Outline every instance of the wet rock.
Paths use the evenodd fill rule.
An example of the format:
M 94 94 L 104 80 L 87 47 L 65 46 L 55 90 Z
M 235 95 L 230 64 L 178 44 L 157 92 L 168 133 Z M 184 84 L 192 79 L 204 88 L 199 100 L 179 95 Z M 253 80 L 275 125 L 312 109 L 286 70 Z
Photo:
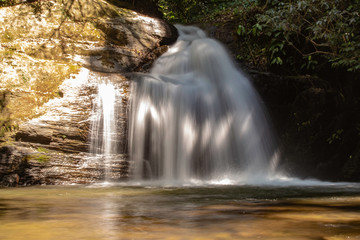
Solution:
M 112 179 L 121 179 L 127 177 L 126 128 L 126 112 L 128 85 L 124 73 L 147 69 L 147 65 L 166 49 L 166 44 L 171 44 L 177 37 L 176 29 L 160 19 L 147 16 L 125 8 L 117 1 L 85 0 L 53 0 L 49 1 L 33 1 L 10 7 L 0 8 L 0 87 L 0 92 L 7 91 L 6 107 L 1 104 L 1 110 L 6 109 L 9 118 L 18 131 L 7 133 L 7 138 L 2 139 L 0 170 L 0 186 L 43 184 L 89 183 L 104 179 L 104 159 L 96 162 L 88 155 L 91 114 L 97 86 L 100 82 L 107 81 L 114 82 L 122 92 L 124 108 L 119 112 L 120 124 L 124 131 L 119 144 L 122 152 L 117 158 L 117 162 L 112 164 Z M 144 7 L 153 2 L 144 0 Z M 140 6 L 135 6 L 135 11 Z
M 26 161 L 23 156 L 26 154 L 27 150 L 14 147 L 15 146 L 6 146 L 0 148 L 0 186 L 17 186 L 20 181 L 20 175 L 24 175 L 23 174 L 27 165 Z
M 105 159 L 96 158 L 88 153 L 91 117 L 92 110 L 98 84 L 104 81 L 110 81 L 117 85 L 117 89 L 122 92 L 123 96 L 121 100 L 123 108 L 118 111 L 119 125 L 122 129 L 118 144 L 123 153 L 115 157 L 110 167 L 111 180 L 127 179 L 127 151 L 126 144 L 127 138 L 126 134 L 127 122 L 127 89 L 129 84 L 126 78 L 119 74 L 99 73 L 83 68 L 79 73 L 64 81 L 59 89 L 64 93 L 63 97 L 50 100 L 39 109 L 40 116 L 20 124 L 12 146 L 6 146 L 1 149 L 2 160 L 0 164 L 0 185 L 7 186 L 23 185 L 50 184 L 93 183 L 104 179 L 105 173 Z
M 57 89 L 64 80 L 77 73 L 82 66 L 94 71 L 107 72 L 131 72 L 139 68 L 150 60 L 153 52 L 157 52 L 166 44 L 171 44 L 177 37 L 176 29 L 160 19 L 146 16 L 125 8 L 121 8 L 106 1 L 96 0 L 53 0 L 51 1 L 38 1 L 0 8 L 0 92 L 7 91 L 9 96 L 7 103 L 7 108 L 10 112 L 12 119 L 30 119 L 37 115 L 36 110 L 52 98 L 59 97 L 64 93 Z M 20 137 L 32 137 L 33 135 Z
M 28 126 L 24 125 L 20 131 L 16 133 L 15 141 L 22 141 L 38 143 L 43 144 L 50 144 L 50 143 L 52 140 L 52 132 L 45 128 L 35 128 L 31 126 Z
M 2 147 L 0 150 L 0 186 L 13 187 L 18 186 L 62 184 L 84 184 L 95 183 L 104 180 L 105 171 L 104 168 L 104 162 L 92 159 L 87 153 L 71 154 L 60 153 L 55 151 L 47 151 L 22 147 Z M 110 179 L 113 180 L 126 179 L 128 170 L 127 155 L 118 155 L 116 161 L 111 165 L 110 170 L 111 174 Z

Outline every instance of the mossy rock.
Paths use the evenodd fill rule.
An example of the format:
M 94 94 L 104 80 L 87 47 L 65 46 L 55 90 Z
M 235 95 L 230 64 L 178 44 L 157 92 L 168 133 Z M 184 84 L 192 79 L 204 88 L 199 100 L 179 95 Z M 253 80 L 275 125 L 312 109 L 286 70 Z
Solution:
M 0 19 L 2 23 L 0 27 L 0 91 L 5 90 L 9 91 L 9 97 L 5 107 L 10 114 L 10 119 L 17 120 L 27 120 L 38 116 L 37 110 L 46 102 L 53 98 L 61 96 L 58 88 L 63 81 L 79 71 L 80 67 L 84 66 L 93 70 L 104 72 L 121 72 L 132 71 L 142 64 L 151 51 L 157 48 L 162 40 L 171 37 L 173 33 L 168 25 L 161 20 L 147 17 L 125 8 L 121 8 L 106 1 L 98 0 L 53 0 L 49 1 L 39 1 L 0 8 Z
M 44 164 L 48 163 L 51 158 L 50 156 L 43 154 L 39 153 L 35 153 L 35 154 L 28 155 L 25 157 L 26 161 L 31 161 L 29 162 L 33 161 L 39 163 Z
M 0 176 L 2 168 L 6 170 L 13 166 L 18 167 L 6 175 L 19 176 L 18 180 L 14 177 L 16 184 L 39 184 L 61 182 L 90 182 L 102 175 L 96 168 L 86 169 L 90 172 L 79 180 L 77 174 L 83 175 L 84 169 L 78 170 L 79 162 L 84 161 L 83 155 L 88 149 L 89 116 L 91 112 L 93 91 L 95 93 L 97 80 L 106 78 L 120 82 L 126 81 L 122 73 L 136 71 L 148 62 L 151 55 L 159 49 L 164 49 L 164 44 L 169 44 L 176 39 L 176 31 L 162 20 L 145 16 L 102 0 L 51 0 L 20 4 L 13 6 L 0 8 L 0 93 L 6 92 L 6 101 L 1 98 L 0 119 L 6 119 L 6 126 L 2 129 L 9 138 L 0 136 L 0 146 L 7 148 L 14 146 L 14 150 L 5 152 L 6 157 L 0 158 Z M 0 181 L 0 185 L 9 185 Z M 70 163 L 72 170 L 68 170 Z
M 85 66 L 108 71 L 122 71 L 128 69 L 128 65 L 134 66 L 134 62 L 139 64 L 144 56 L 159 45 L 163 38 L 171 38 L 173 31 L 161 20 L 147 17 L 130 10 L 118 7 L 105 1 L 97 0 L 55 0 L 51 1 L 42 1 L 10 7 L 0 9 L 4 24 L 0 29 L 1 36 L 0 43 L 7 50 L 12 49 L 38 59 L 62 61 L 75 61 Z M 120 65 L 101 65 L 101 61 L 97 62 L 95 58 L 90 58 L 86 56 L 94 56 L 93 51 L 98 53 L 97 58 L 113 59 L 123 64 Z M 102 49 L 106 50 L 109 48 L 113 49 L 111 56 L 102 53 Z M 125 55 L 128 62 L 120 61 Z

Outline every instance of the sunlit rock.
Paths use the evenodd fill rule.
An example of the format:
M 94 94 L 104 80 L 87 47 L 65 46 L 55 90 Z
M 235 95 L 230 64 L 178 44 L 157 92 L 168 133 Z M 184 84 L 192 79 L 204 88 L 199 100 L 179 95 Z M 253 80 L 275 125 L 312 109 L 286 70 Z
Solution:
M 54 0 L 19 4 L 15 6 L 0 8 L 0 93 L 6 93 L 6 101 L 0 109 L 0 126 L 5 135 L 0 135 L 0 146 L 16 145 L 16 150 L 3 153 L 1 165 L 14 161 L 12 155 L 15 152 L 20 154 L 16 161 L 22 163 L 25 168 L 13 167 L 6 170 L 0 166 L 0 179 L 9 179 L 10 185 L 76 182 L 76 183 L 93 182 L 103 174 L 95 169 L 101 169 L 90 162 L 84 163 L 84 154 L 89 150 L 88 141 L 91 110 L 97 83 L 105 73 L 118 73 L 113 75 L 123 88 L 126 88 L 126 79 L 120 74 L 143 69 L 160 54 L 166 50 L 165 44 L 170 44 L 176 37 L 176 31 L 169 25 L 160 19 L 149 17 L 128 9 L 118 7 L 106 1 L 98 0 Z M 9 134 L 9 130 L 18 129 L 13 134 L 13 140 Z

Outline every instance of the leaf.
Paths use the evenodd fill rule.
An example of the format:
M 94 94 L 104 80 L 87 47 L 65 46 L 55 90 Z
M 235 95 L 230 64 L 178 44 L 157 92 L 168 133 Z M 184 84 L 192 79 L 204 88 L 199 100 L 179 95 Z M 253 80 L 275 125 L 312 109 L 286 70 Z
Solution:
M 246 30 L 244 26 L 243 25 L 239 25 L 237 30 L 237 34 L 240 36 L 244 36 L 246 32 Z
M 274 64 L 281 65 L 283 64 L 283 60 L 279 57 L 274 58 L 271 62 L 271 66 L 272 65 Z

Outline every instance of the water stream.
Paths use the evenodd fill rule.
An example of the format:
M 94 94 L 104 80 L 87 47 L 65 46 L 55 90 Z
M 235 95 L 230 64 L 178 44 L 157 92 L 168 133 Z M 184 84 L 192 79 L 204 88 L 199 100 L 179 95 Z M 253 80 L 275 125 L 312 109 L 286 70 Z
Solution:
M 116 93 L 115 86 L 109 83 L 102 83 L 98 85 L 98 95 L 95 107 L 94 114 L 96 118 L 92 120 L 90 152 L 93 154 L 98 155 L 104 158 L 105 177 L 105 181 L 108 181 L 110 177 L 110 162 L 113 155 L 117 153 L 116 143 L 117 141 L 117 137 L 115 113 Z
M 208 181 L 232 183 L 266 182 L 276 174 L 277 157 L 276 146 L 260 98 L 245 75 L 236 67 L 226 50 L 218 41 L 206 37 L 205 33 L 196 27 L 178 25 L 179 39 L 170 49 L 155 62 L 150 74 L 133 83 L 132 88 L 129 134 L 129 144 L 130 160 L 132 164 L 132 175 L 135 180 L 154 180 L 166 185 L 189 184 L 200 181 Z
M 104 77 L 100 77 L 98 86 L 95 99 L 94 97 L 91 121 L 90 138 L 90 156 L 88 161 L 97 162 L 100 169 L 103 169 L 103 178 L 105 182 L 110 182 L 116 180 L 122 173 L 121 166 L 124 162 L 124 155 L 125 151 L 122 143 L 125 133 L 124 124 L 121 115 L 123 110 L 122 103 L 122 97 L 123 93 L 112 80 L 111 75 Z

